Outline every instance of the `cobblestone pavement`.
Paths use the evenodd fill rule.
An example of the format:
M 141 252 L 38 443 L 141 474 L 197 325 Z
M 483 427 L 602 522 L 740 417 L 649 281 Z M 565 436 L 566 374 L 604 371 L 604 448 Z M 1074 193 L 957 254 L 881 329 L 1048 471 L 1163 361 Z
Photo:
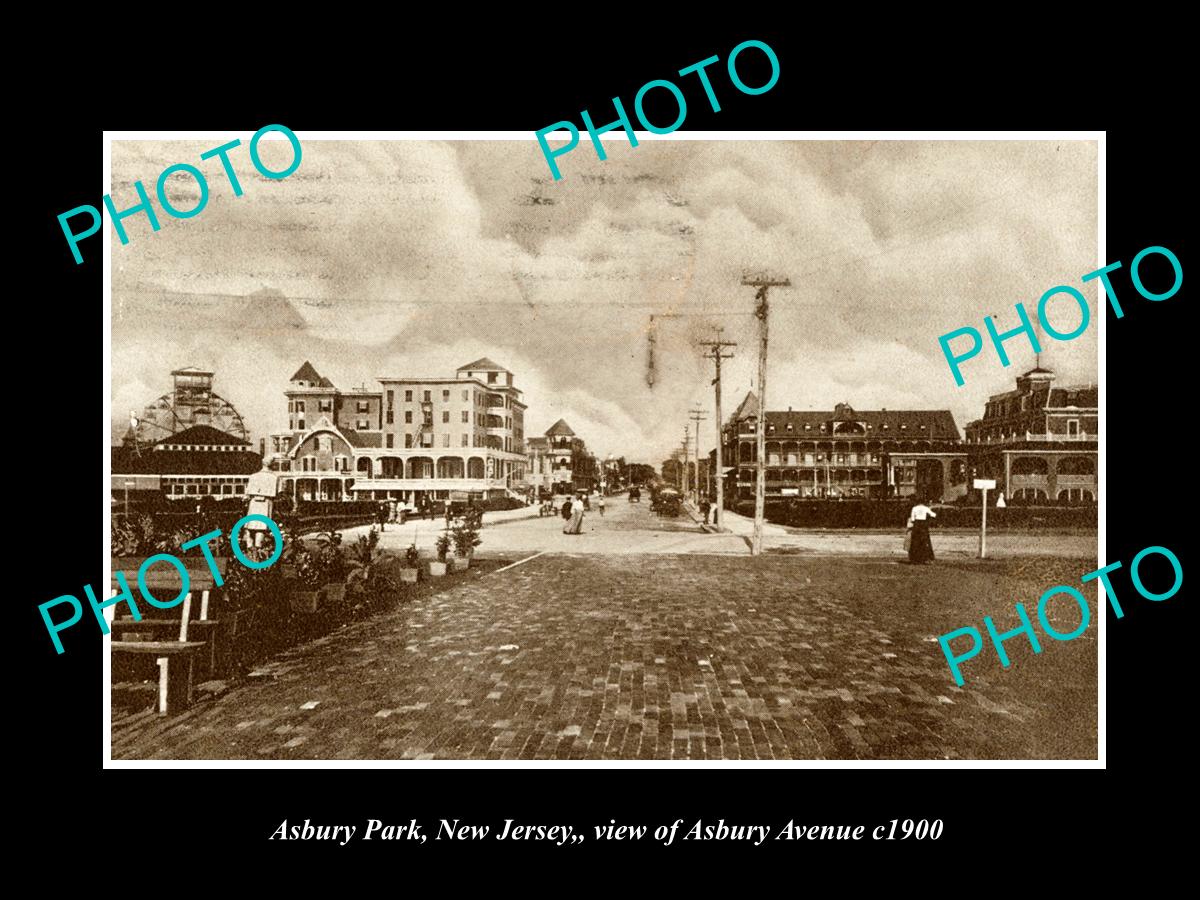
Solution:
M 462 584 L 292 650 L 265 667 L 269 677 L 247 682 L 170 720 L 143 713 L 114 722 L 113 758 L 286 759 L 477 759 L 1096 758 L 1096 591 L 1088 590 L 1094 622 L 1083 636 L 1067 644 L 1046 640 L 1036 657 L 1023 637 L 1007 642 L 1012 668 L 1003 671 L 991 648 L 964 665 L 965 687 L 956 687 L 934 636 L 993 616 L 999 629 L 1018 625 L 1012 603 L 1022 599 L 1030 609 L 1048 585 L 1074 583 L 1095 564 L 1087 559 L 962 560 L 915 568 L 892 561 L 784 556 L 569 556 L 547 554 L 504 572 L 461 576 Z M 1077 621 L 1068 603 L 1053 612 L 1056 629 L 1066 633 Z

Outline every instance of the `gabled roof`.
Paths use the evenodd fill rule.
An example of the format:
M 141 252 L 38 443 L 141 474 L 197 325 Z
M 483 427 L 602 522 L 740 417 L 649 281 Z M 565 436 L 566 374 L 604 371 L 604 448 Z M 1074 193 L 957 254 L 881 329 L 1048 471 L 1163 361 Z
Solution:
M 475 361 L 459 367 L 457 371 L 471 370 L 488 371 L 497 371 L 508 372 L 510 371 L 486 357 L 484 357 Z
M 320 383 L 324 380 L 315 369 L 310 362 L 306 360 L 300 368 L 290 379 L 291 382 L 302 381 L 316 383 Z
M 734 412 L 730 421 L 737 421 L 741 419 L 758 415 L 758 400 L 756 395 L 752 392 L 748 392 L 746 396 Z
M 576 436 L 575 433 L 565 421 L 566 420 L 560 418 L 557 422 L 552 425 L 544 434 L 548 437 L 563 436 Z
M 249 442 L 226 432 L 205 424 L 198 424 L 155 441 L 156 445 L 235 445 L 249 448 Z

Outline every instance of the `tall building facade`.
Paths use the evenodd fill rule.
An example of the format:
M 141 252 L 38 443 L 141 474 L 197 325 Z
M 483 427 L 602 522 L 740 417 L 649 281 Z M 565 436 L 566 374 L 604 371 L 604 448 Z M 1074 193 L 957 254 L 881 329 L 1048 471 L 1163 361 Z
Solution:
M 1098 391 L 1095 385 L 1055 387 L 1055 372 L 1038 366 L 1017 378 L 1015 389 L 989 397 L 983 418 L 966 425 L 967 450 L 977 477 L 994 479 L 1007 498 L 1020 502 L 1093 503 L 1098 500 Z
M 723 428 L 723 453 L 726 470 L 726 496 L 730 501 L 754 499 L 757 464 L 758 428 L 765 428 L 766 498 L 772 500 L 794 498 L 865 499 L 918 496 L 949 502 L 967 494 L 967 459 L 953 415 L 947 410 L 905 411 L 861 411 L 841 402 L 832 411 L 768 412 L 761 418 L 756 395 L 749 392 Z
M 342 393 L 306 363 L 293 377 L 288 395 L 290 424 L 300 430 L 273 436 L 272 467 L 279 470 L 287 488 L 301 499 L 335 499 L 349 495 L 357 499 L 440 500 L 459 493 L 482 499 L 505 494 L 522 484 L 526 461 L 523 451 L 525 406 L 510 371 L 484 357 L 459 368 L 453 377 L 386 377 L 378 379 L 381 390 Z

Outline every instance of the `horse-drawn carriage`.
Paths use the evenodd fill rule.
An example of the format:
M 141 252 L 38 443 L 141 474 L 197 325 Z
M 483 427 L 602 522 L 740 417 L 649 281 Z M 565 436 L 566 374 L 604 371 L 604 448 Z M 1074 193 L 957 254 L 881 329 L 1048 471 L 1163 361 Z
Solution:
M 673 489 L 667 488 L 658 491 L 654 494 L 651 504 L 651 510 L 660 516 L 675 517 L 679 515 L 681 511 L 682 497 L 679 492 Z

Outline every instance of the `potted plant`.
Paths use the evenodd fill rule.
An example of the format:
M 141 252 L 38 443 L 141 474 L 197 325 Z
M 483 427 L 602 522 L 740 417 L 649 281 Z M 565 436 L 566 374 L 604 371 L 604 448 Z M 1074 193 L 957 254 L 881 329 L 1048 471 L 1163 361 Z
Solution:
M 443 532 L 436 541 L 437 560 L 429 562 L 431 577 L 441 577 L 445 575 L 447 570 L 447 558 L 451 545 L 451 538 L 449 532 Z
M 480 543 L 479 530 L 481 525 L 482 515 L 478 509 L 471 507 L 465 513 L 460 523 L 454 528 L 453 539 L 455 547 L 454 570 L 459 571 L 465 570 L 469 567 L 474 548 Z
M 351 559 L 347 567 L 345 587 L 349 589 L 353 611 L 362 611 L 377 603 L 394 585 L 384 570 L 395 559 L 388 554 L 378 549 L 379 533 L 373 527 L 367 535 L 362 535 L 350 551 Z
M 290 598 L 290 604 L 295 611 L 306 613 L 315 613 L 318 607 L 319 593 L 324 581 L 320 556 L 308 550 L 299 550 L 295 556 L 296 576 L 301 586 L 300 590 L 294 592 Z
M 341 546 L 342 536 L 337 532 L 331 530 L 318 535 L 318 549 L 316 554 L 322 573 L 323 588 L 326 599 L 335 604 L 340 604 L 344 601 L 346 590 L 346 566 Z M 375 538 L 377 543 L 378 537 L 376 533 Z
M 404 563 L 400 570 L 400 575 L 403 582 L 415 584 L 419 581 L 420 565 L 420 554 L 414 542 L 405 551 Z

